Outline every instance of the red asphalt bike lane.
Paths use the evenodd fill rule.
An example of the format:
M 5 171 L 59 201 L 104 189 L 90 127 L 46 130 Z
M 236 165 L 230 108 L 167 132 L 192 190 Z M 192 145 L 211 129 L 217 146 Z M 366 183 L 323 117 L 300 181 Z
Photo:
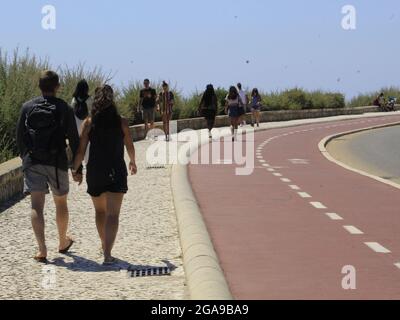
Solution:
M 259 151 L 259 159 L 255 159 L 255 170 L 251 176 L 235 176 L 236 165 L 189 165 L 189 175 L 193 189 L 233 295 L 237 299 L 400 299 L 400 269 L 395 264 L 400 262 L 400 190 L 343 168 L 325 158 L 317 146 L 322 139 L 332 134 L 400 121 L 400 115 L 367 118 L 310 124 L 292 127 L 272 129 L 255 134 L 255 150 L 269 139 L 274 138 Z M 354 266 L 356 273 L 356 290 L 344 290 L 341 283 L 346 274 L 341 274 L 344 266 Z M 366 243 L 376 243 L 391 252 L 385 253 L 376 252 L 376 245 L 371 249 Z M 326 209 L 317 208 L 310 202 L 320 202 Z M 344 226 L 356 227 L 349 229 L 353 233 L 359 230 L 364 234 L 351 234 Z M 301 159 L 307 161 L 289 161 L 293 159 Z M 344 220 L 332 220 L 338 216 Z M 297 186 L 300 190 L 294 190 L 292 186 Z M 327 215 L 335 212 L 337 216 Z

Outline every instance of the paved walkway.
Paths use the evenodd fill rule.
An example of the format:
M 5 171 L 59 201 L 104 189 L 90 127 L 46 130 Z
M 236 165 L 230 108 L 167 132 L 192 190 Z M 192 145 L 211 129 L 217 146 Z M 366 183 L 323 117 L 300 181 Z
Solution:
M 387 185 L 344 169 L 327 160 L 318 150 L 319 141 L 329 135 L 358 128 L 400 121 L 399 114 L 373 118 L 357 117 L 352 120 L 305 124 L 297 127 L 277 128 L 255 134 L 256 171 L 250 176 L 239 177 L 235 175 L 235 165 L 191 165 L 189 172 L 193 187 L 233 294 L 239 299 L 400 299 L 400 219 L 397 211 L 400 206 L 399 190 Z M 356 267 L 356 290 L 343 290 L 342 285 L 342 268 L 348 265 Z
M 57 248 L 54 208 L 52 201 L 48 201 L 45 209 L 50 265 L 44 269 L 41 265 L 34 262 L 32 258 L 36 252 L 36 245 L 30 224 L 30 203 L 29 198 L 22 200 L 0 214 L 0 299 L 181 299 L 186 298 L 185 280 L 175 214 L 170 185 L 170 166 L 165 169 L 146 170 L 145 153 L 148 142 L 135 143 L 138 159 L 139 175 L 129 178 L 129 192 L 126 196 L 121 213 L 120 230 L 113 254 L 124 262 L 117 267 L 107 268 L 101 266 L 102 258 L 97 232 L 95 227 L 94 212 L 90 199 L 86 193 L 85 184 L 78 188 L 76 184 L 71 184 L 72 191 L 69 198 L 71 233 L 76 242 L 69 257 L 56 254 Z M 127 278 L 125 273 L 118 272 L 120 268 L 151 266 L 166 266 L 163 260 L 176 267 L 171 276 L 140 278 Z M 53 277 L 45 272 L 55 272 L 55 282 L 47 281 Z

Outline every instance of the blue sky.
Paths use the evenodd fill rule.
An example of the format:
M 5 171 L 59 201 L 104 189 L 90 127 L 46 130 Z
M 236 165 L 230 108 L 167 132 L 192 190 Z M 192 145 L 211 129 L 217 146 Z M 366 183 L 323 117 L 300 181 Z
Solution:
M 298 86 L 308 89 L 336 90 L 345 93 L 348 98 L 360 92 L 372 91 L 388 85 L 400 86 L 399 68 L 400 44 L 399 38 L 400 24 L 400 2 L 396 0 L 305 0 L 301 1 L 277 0 L 273 1 L 263 0 L 172 0 L 166 1 L 106 0 L 3 0 L 0 15 L 0 48 L 10 51 L 17 47 L 24 49 L 28 47 L 36 54 L 49 57 L 52 65 L 86 63 L 88 67 L 97 66 L 115 73 L 114 83 L 119 86 L 133 80 L 141 80 L 146 77 L 156 80 L 169 80 L 185 93 L 189 93 L 197 89 L 202 90 L 207 83 L 226 87 L 240 80 L 247 88 L 256 87 L 268 91 Z M 47 4 L 54 5 L 57 10 L 57 28 L 53 31 L 44 31 L 41 26 L 41 8 Z M 357 28 L 354 32 L 341 29 L 342 7 L 347 4 L 355 5 L 357 12 Z

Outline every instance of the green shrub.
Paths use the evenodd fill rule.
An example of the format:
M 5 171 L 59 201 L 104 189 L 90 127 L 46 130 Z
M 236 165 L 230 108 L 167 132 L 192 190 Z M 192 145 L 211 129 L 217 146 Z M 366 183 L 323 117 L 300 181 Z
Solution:
M 11 58 L 0 50 L 0 102 L 1 136 L 2 142 L 1 149 L 2 157 L 10 156 L 9 149 L 14 156 L 16 152 L 15 135 L 16 125 L 22 104 L 39 94 L 38 81 L 41 70 L 49 68 L 47 60 L 42 61 L 33 56 L 27 50 L 24 55 L 20 55 L 18 49 L 13 52 Z
M 384 94 L 386 98 L 390 97 L 394 97 L 397 98 L 398 103 L 400 103 L 400 88 L 394 87 L 390 87 L 388 88 L 384 88 L 379 91 L 374 92 L 366 94 L 360 94 L 352 99 L 348 104 L 349 107 L 353 107 L 370 106 L 380 93 L 384 93 Z
M 274 92 L 267 94 L 262 94 L 263 110 L 301 110 L 312 109 L 335 108 L 341 108 L 345 107 L 345 99 L 343 95 L 339 93 L 332 93 L 317 91 L 308 92 L 298 88 L 287 90 L 280 92 Z
M 202 96 L 202 93 L 197 92 L 193 92 L 188 98 L 184 98 L 184 105 L 182 108 L 180 115 L 180 119 L 191 118 L 195 118 L 199 117 L 199 115 L 198 111 Z
M 69 103 L 70 103 L 77 84 L 80 80 L 84 79 L 88 82 L 90 90 L 89 94 L 93 95 L 96 88 L 103 85 L 103 84 L 108 83 L 112 80 L 112 75 L 104 73 L 101 68 L 95 67 L 92 69 L 87 69 L 84 64 L 80 64 L 75 67 L 71 68 L 67 66 L 60 67 L 56 70 L 60 77 L 61 85 L 60 91 L 58 92 L 58 96 L 62 99 Z
M 16 126 L 22 104 L 41 94 L 38 86 L 39 77 L 42 71 L 51 68 L 48 60 L 41 60 L 27 50 L 24 54 L 21 54 L 17 48 L 11 56 L 0 50 L 0 117 L 1 121 L 0 134 L 0 160 L 4 161 L 16 155 L 17 151 L 15 139 Z M 92 92 L 98 86 L 111 79 L 110 75 L 104 74 L 101 69 L 86 70 L 83 65 L 79 65 L 75 68 L 71 68 L 65 67 L 56 69 L 61 78 L 61 89 L 58 95 L 69 103 L 78 81 L 84 78 L 88 81 Z

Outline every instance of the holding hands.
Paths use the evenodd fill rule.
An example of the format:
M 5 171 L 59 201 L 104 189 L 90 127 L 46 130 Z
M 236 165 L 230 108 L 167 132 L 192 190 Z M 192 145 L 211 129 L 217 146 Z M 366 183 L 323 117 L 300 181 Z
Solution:
M 78 183 L 78 185 L 81 185 L 83 180 L 83 176 L 82 173 L 78 173 L 77 171 L 73 170 L 72 171 L 72 176 L 74 181 Z

